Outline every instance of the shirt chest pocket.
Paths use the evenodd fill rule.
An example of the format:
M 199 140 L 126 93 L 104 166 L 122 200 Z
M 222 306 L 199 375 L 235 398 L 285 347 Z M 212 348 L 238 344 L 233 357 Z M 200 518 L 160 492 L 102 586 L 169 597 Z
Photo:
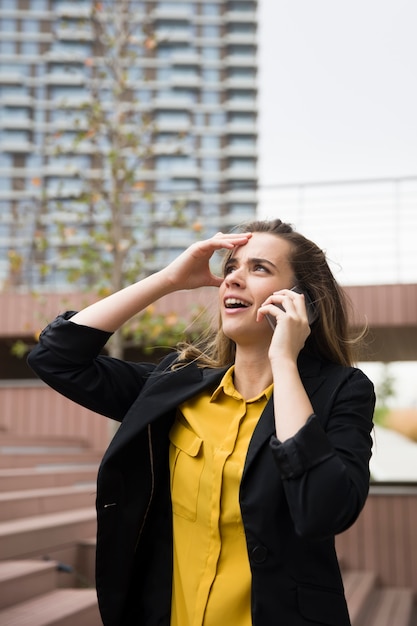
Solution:
M 171 443 L 170 448 L 170 473 L 173 513 L 191 521 L 195 521 L 197 513 L 197 505 L 200 488 L 201 476 L 204 465 L 203 448 L 203 440 L 177 420 L 171 429 L 169 437 Z

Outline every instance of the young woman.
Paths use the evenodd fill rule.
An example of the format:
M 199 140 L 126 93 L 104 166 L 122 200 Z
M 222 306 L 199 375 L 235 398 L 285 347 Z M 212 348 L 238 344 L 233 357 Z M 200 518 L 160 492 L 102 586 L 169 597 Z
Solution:
M 350 526 L 360 513 L 368 493 L 374 394 L 372 384 L 361 371 L 352 366 L 352 344 L 349 338 L 346 306 L 342 292 L 331 273 L 323 251 L 280 220 L 249 223 L 242 232 L 224 233 L 192 245 L 166 268 L 78 312 L 61 315 L 42 332 L 39 343 L 29 356 L 30 365 L 44 381 L 70 399 L 122 423 L 103 458 L 99 473 L 97 500 L 98 524 L 96 578 L 101 615 L 105 626 L 302 626 L 319 625 L 346 626 L 350 624 L 333 537 Z M 201 346 L 183 346 L 157 365 L 123 362 L 99 354 L 112 332 L 154 301 L 172 291 L 217 285 L 220 326 Z M 215 277 L 208 266 L 213 253 L 225 250 L 224 275 Z

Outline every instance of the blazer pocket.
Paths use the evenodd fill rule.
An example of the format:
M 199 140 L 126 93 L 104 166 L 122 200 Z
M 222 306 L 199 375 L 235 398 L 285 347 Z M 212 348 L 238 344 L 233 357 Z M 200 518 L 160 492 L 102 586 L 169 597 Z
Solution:
M 169 438 L 171 443 L 170 448 L 170 466 L 171 494 L 173 513 L 191 521 L 195 521 L 197 513 L 197 506 L 200 487 L 200 481 L 202 472 L 204 465 L 204 460 L 202 448 L 203 440 L 190 430 L 184 426 L 181 422 L 176 421 L 170 431 Z
M 351 626 L 346 601 L 343 592 L 336 589 L 332 589 L 312 586 L 300 585 L 297 588 L 297 599 L 300 613 L 306 619 L 318 624 L 332 626 Z

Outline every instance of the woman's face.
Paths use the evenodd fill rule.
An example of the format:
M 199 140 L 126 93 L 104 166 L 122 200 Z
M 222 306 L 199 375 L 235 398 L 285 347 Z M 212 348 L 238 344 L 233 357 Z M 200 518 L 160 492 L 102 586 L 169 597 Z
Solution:
M 256 322 L 257 311 L 268 296 L 281 289 L 289 289 L 294 286 L 294 274 L 289 262 L 290 244 L 279 236 L 268 233 L 259 233 L 255 232 L 246 244 L 235 249 L 226 263 L 224 279 L 219 291 L 220 305 L 223 333 L 237 343 L 251 341 L 253 337 L 258 341 L 263 335 L 270 340 L 271 330 L 266 319 Z

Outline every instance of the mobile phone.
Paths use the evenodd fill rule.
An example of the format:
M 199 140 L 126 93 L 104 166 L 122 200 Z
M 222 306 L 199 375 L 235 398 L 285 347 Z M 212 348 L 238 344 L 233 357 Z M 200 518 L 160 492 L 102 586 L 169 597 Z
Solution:
M 311 326 L 318 316 L 317 309 L 308 292 L 302 289 L 296 285 L 289 290 L 296 293 L 303 294 L 305 299 L 306 308 L 308 321 L 309 325 Z M 265 315 L 272 329 L 275 330 L 276 323 L 276 319 L 270 315 Z M 285 312 L 284 308 L 281 304 L 277 304 L 278 307 Z

